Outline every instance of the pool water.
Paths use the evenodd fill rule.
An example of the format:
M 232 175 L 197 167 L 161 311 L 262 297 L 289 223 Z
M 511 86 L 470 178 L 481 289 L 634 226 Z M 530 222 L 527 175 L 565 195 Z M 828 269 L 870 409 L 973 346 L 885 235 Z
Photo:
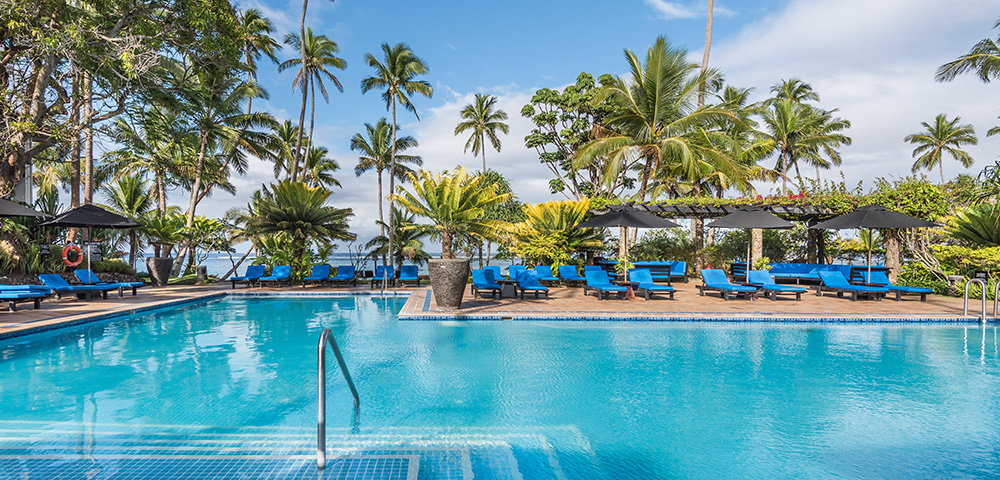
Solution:
M 326 478 L 530 479 L 807 478 L 997 478 L 1000 472 L 1000 371 L 995 326 L 803 325 L 606 322 L 400 322 L 395 318 L 405 298 L 335 297 L 229 297 L 219 300 L 0 342 L 0 478 L 42 477 L 44 471 L 106 479 L 141 472 L 166 478 L 315 476 L 316 345 L 321 328 L 333 329 L 361 396 L 361 414 L 355 424 L 350 395 L 331 355 L 327 395 L 329 450 L 340 473 Z

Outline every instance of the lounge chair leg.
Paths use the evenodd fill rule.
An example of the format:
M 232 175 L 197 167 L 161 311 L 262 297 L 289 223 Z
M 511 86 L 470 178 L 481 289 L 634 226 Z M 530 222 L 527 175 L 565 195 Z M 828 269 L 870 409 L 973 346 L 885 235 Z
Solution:
M 926 300 L 926 293 L 920 293 L 920 300 L 921 302 L 925 302 Z
M 9 301 L 8 303 L 8 307 L 11 312 L 16 312 L 16 303 L 13 301 Z
M 40 309 L 41 303 L 41 299 L 39 298 L 40 299 L 35 299 L 33 303 L 34 303 L 34 309 Z

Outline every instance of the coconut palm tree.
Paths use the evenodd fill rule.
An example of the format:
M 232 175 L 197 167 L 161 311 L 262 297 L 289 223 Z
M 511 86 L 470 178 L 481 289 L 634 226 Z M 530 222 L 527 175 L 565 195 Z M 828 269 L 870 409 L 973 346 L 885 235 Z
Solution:
M 306 257 L 307 250 L 315 242 L 333 242 L 337 240 L 353 241 L 357 237 L 348 231 L 347 219 L 354 215 L 350 208 L 341 209 L 325 205 L 332 192 L 322 187 L 311 187 L 299 182 L 286 180 L 257 192 L 251 202 L 245 216 L 240 222 L 244 225 L 243 235 L 248 238 L 259 238 L 268 236 L 281 235 L 290 239 L 294 254 L 294 258 L 300 260 Z
M 832 117 L 831 113 L 786 99 L 782 99 L 771 103 L 769 108 L 762 113 L 763 130 L 758 131 L 762 139 L 752 148 L 767 155 L 776 154 L 778 158 L 775 168 L 782 176 L 782 193 L 787 194 L 787 179 L 790 167 L 794 165 L 801 187 L 802 183 L 798 162 L 802 158 L 818 166 L 824 165 L 825 158 L 834 163 L 839 162 L 838 146 L 851 144 L 851 138 L 840 132 L 850 127 L 850 121 Z
M 375 125 L 365 124 L 367 138 L 360 133 L 356 133 L 351 140 L 350 150 L 360 152 L 359 162 L 355 167 L 355 174 L 359 177 L 366 172 L 374 170 L 377 174 L 377 179 L 379 222 L 383 226 L 382 235 L 386 235 L 382 204 L 384 198 L 382 186 L 382 178 L 383 172 L 393 169 L 395 178 L 404 181 L 412 170 L 405 164 L 411 164 L 415 166 L 422 166 L 423 162 L 421 156 L 401 154 L 406 149 L 418 147 L 418 142 L 413 136 L 404 136 L 391 143 L 392 135 L 391 128 L 386 118 L 382 117 Z M 396 152 L 395 161 L 391 157 Z
M 986 38 L 974 45 L 969 53 L 939 67 L 935 75 L 935 79 L 940 82 L 951 81 L 959 75 L 966 73 L 971 73 L 975 75 L 984 83 L 990 83 L 993 79 L 1000 78 L 1000 45 L 994 40 Z M 1000 19 L 994 24 L 993 29 L 1000 28 Z
M 948 154 L 953 158 L 961 163 L 963 167 L 968 168 L 974 163 L 974 159 L 965 151 L 960 148 L 964 145 L 976 145 L 978 141 L 974 128 L 971 124 L 959 125 L 960 117 L 956 116 L 953 120 L 949 121 L 944 113 L 936 116 L 933 126 L 926 122 L 920 122 L 925 131 L 909 135 L 903 140 L 911 144 L 917 145 L 912 154 L 917 159 L 912 168 L 914 173 L 923 168 L 931 169 L 935 166 L 939 167 L 942 186 L 945 182 L 943 168 L 944 154 Z
M 328 149 L 324 147 L 312 147 L 306 157 L 301 174 L 301 181 L 306 184 L 315 187 L 341 187 L 340 182 L 333 176 L 333 172 L 339 170 L 339 165 L 336 160 L 327 156 L 329 153 Z
M 258 9 L 251 8 L 243 11 L 239 16 L 239 33 L 243 44 L 244 60 L 247 70 L 247 80 L 256 82 L 258 67 L 257 62 L 262 55 L 267 57 L 274 63 L 280 63 L 275 53 L 282 48 L 275 39 L 270 36 L 275 30 L 271 20 L 263 15 Z M 247 110 L 248 114 L 252 112 L 252 97 L 248 101 Z
M 484 218 L 484 214 L 491 206 L 505 202 L 510 198 L 511 194 L 497 194 L 492 186 L 484 184 L 486 177 L 479 175 L 470 177 L 464 168 L 459 167 L 453 172 L 445 171 L 440 174 L 436 174 L 423 170 L 415 174 L 408 175 L 413 188 L 413 192 L 402 190 L 392 196 L 409 212 L 428 219 L 432 224 L 419 227 L 441 241 L 443 259 L 455 259 L 453 248 L 454 240 L 460 236 L 475 235 L 488 239 L 495 239 L 497 235 L 509 226 L 506 222 Z M 390 240 L 390 247 L 394 244 Z
M 771 103 L 782 100 L 788 100 L 794 103 L 800 104 L 804 104 L 809 101 L 819 101 L 820 97 L 813 89 L 811 85 L 797 78 L 789 78 L 781 81 L 770 88 L 770 92 L 775 96 L 767 102 Z
M 404 259 L 420 266 L 433 256 L 423 250 L 424 245 L 422 239 L 428 235 L 427 231 L 416 227 L 415 216 L 399 208 L 393 210 L 395 233 L 395 250 L 392 255 L 394 264 L 401 265 Z M 374 260 L 376 256 L 382 255 L 384 265 L 388 250 L 388 238 L 385 234 L 375 237 L 364 245 L 364 249 L 370 249 L 370 255 Z M 386 223 L 378 222 L 383 229 L 387 228 Z
M 391 110 L 392 119 L 391 128 L 390 171 L 395 172 L 396 158 L 396 140 L 397 120 L 396 109 L 397 103 L 405 109 L 413 113 L 419 121 L 419 118 L 409 96 L 418 93 L 430 98 L 433 94 L 433 89 L 429 83 L 423 80 L 416 80 L 417 76 L 426 74 L 429 70 L 423 60 L 416 56 L 406 44 L 400 42 L 393 47 L 386 43 L 381 46 L 384 57 L 383 62 L 370 53 L 365 54 L 365 63 L 374 69 L 374 74 L 362 80 L 362 94 L 374 89 L 384 89 L 382 97 L 386 104 L 387 109 Z M 390 215 L 388 232 L 390 251 L 393 251 L 393 219 Z M 390 175 L 389 180 L 390 194 L 395 191 L 395 175 Z M 390 195 L 390 211 L 393 209 L 394 196 Z
M 302 88 L 303 100 L 300 115 L 299 125 L 303 125 L 307 97 L 311 99 L 309 136 L 304 150 L 302 146 L 303 131 L 300 131 L 296 143 L 296 149 L 292 169 L 292 180 L 296 181 L 301 154 L 311 149 L 314 129 L 315 103 L 315 88 L 317 84 L 326 103 L 329 103 L 329 96 L 324 83 L 323 77 L 329 79 L 339 91 L 344 92 L 340 80 L 329 70 L 333 68 L 344 70 L 347 65 L 345 60 L 336 56 L 339 50 L 339 45 L 324 35 L 315 36 L 311 29 L 305 28 L 305 42 L 301 42 L 299 35 L 289 34 L 285 36 L 285 43 L 304 52 L 303 59 L 296 58 L 287 60 L 279 65 L 279 72 L 283 71 L 294 66 L 300 67 L 293 81 L 293 92 L 296 87 Z
M 485 139 L 488 138 L 493 148 L 500 153 L 501 143 L 496 132 L 499 131 L 505 134 L 509 133 L 509 126 L 503 121 L 508 119 L 507 113 L 501 109 L 493 110 L 498 100 L 496 96 L 480 94 L 475 94 L 475 101 L 467 105 L 461 110 L 460 114 L 463 121 L 456 126 L 454 132 L 456 136 L 466 131 L 472 131 L 463 151 L 467 152 L 471 148 L 474 156 L 482 152 L 483 162 L 483 172 L 487 171 L 485 152 Z
M 700 74 L 703 78 L 707 74 L 710 55 L 714 14 L 714 0 L 707 0 L 707 6 L 706 29 L 705 43 L 702 62 L 700 68 Z M 704 83 L 702 86 L 699 91 L 698 102 L 697 106 L 700 108 L 704 105 L 705 97 Z
M 153 197 L 149 195 L 149 183 L 137 176 L 122 176 L 109 185 L 102 186 L 103 193 L 108 197 L 109 203 L 102 206 L 105 208 L 132 219 L 137 219 L 153 208 L 155 204 Z M 133 228 L 128 230 L 129 240 L 129 265 L 134 266 L 137 252 L 140 247 L 139 239 L 137 230 Z

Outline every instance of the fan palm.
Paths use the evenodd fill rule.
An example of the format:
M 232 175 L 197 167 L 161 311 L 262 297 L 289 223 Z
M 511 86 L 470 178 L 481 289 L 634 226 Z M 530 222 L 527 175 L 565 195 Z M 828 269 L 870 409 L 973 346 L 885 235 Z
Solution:
M 950 122 L 943 113 L 936 116 L 933 126 L 925 121 L 920 124 L 926 129 L 919 133 L 909 135 L 903 140 L 917 146 L 913 152 L 913 157 L 918 158 L 911 169 L 914 173 L 923 168 L 930 170 L 935 166 L 939 167 L 942 186 L 945 182 L 943 168 L 944 155 L 947 154 L 961 163 L 966 169 L 974 163 L 974 159 L 965 151 L 960 148 L 964 145 L 976 145 L 978 141 L 973 126 L 969 124 L 959 126 L 960 117 L 956 117 Z
M 277 184 L 273 184 L 254 195 L 245 217 L 241 219 L 244 235 L 249 238 L 256 238 L 277 235 L 283 235 L 290 239 L 296 260 L 304 258 L 307 250 L 314 242 L 332 242 L 338 240 L 352 241 L 357 237 L 348 231 L 347 219 L 354 215 L 350 208 L 339 209 L 325 204 L 332 193 L 323 187 L 311 187 L 301 183 L 287 180 Z
M 262 15 L 260 10 L 252 8 L 244 11 L 239 15 L 239 34 L 243 43 L 244 60 L 247 70 L 247 81 L 257 81 L 258 62 L 262 55 L 267 57 L 275 63 L 280 63 L 275 53 L 282 48 L 275 39 L 270 36 L 275 30 L 270 19 Z M 252 98 L 249 98 L 247 104 L 247 113 L 252 113 Z
M 306 28 L 304 35 L 305 41 L 301 42 L 299 35 L 289 34 L 285 36 L 285 43 L 296 49 L 300 49 L 303 53 L 303 57 L 286 60 L 279 65 L 279 72 L 295 66 L 300 66 L 292 85 L 294 91 L 296 87 L 301 88 L 303 97 L 300 114 L 299 125 L 304 125 L 307 96 L 311 98 L 309 134 L 305 149 L 303 149 L 302 139 L 303 133 L 300 129 L 296 142 L 296 148 L 290 176 L 294 182 L 297 178 L 299 163 L 303 152 L 307 152 L 312 145 L 314 127 L 315 105 L 315 88 L 317 84 L 326 103 L 329 103 L 329 96 L 324 83 L 324 77 L 330 80 L 339 91 L 343 92 L 343 87 L 340 80 L 329 70 L 333 68 L 344 70 L 347 65 L 345 60 L 336 56 L 339 50 L 339 45 L 324 35 L 315 36 L 311 28 Z
M 409 179 L 412 184 L 413 192 L 402 190 L 392 196 L 409 212 L 429 219 L 433 224 L 419 227 L 431 233 L 432 238 L 440 238 L 442 246 L 442 259 L 454 259 L 453 242 L 458 236 L 475 235 L 488 239 L 496 238 L 497 234 L 505 229 L 508 224 L 502 221 L 484 218 L 486 210 L 492 206 L 507 201 L 512 194 L 497 194 L 492 185 L 485 184 L 485 177 L 481 175 L 470 177 L 464 168 L 458 167 L 455 171 L 436 174 L 422 170 L 416 174 L 409 174 Z M 390 248 L 393 243 L 390 239 Z
M 394 173 L 393 177 L 400 180 L 405 180 L 412 171 L 406 164 L 422 166 L 423 162 L 421 156 L 401 154 L 406 149 L 418 147 L 418 142 L 413 136 L 404 136 L 399 138 L 394 142 L 390 141 L 393 136 L 387 119 L 383 117 L 375 125 L 365 124 L 367 138 L 359 132 L 352 137 L 350 149 L 360 153 L 359 161 L 355 167 L 355 176 L 360 176 L 366 172 L 374 170 L 377 174 L 378 205 L 379 221 L 382 226 L 382 236 L 386 235 L 383 213 L 383 199 L 382 178 L 383 172 L 391 169 Z M 396 152 L 395 161 L 391 157 Z
M 460 114 L 463 121 L 456 126 L 454 132 L 456 136 L 466 131 L 473 131 L 465 145 L 464 153 L 471 148 L 474 156 L 482 152 L 483 162 L 483 172 L 487 171 L 485 152 L 486 148 L 485 141 L 488 137 L 493 148 L 499 152 L 501 148 L 501 142 L 497 135 L 497 131 L 507 134 L 510 127 L 503 121 L 508 119 L 507 113 L 500 109 L 494 110 L 498 98 L 491 95 L 475 94 L 475 99 L 473 103 L 467 105 L 461 110 Z
M 382 96 L 387 108 L 391 110 L 392 120 L 391 126 L 390 171 L 396 172 L 396 140 L 397 120 L 396 109 L 397 103 L 420 119 L 409 96 L 418 93 L 430 98 L 433 94 L 433 89 L 427 81 L 415 80 L 417 76 L 426 74 L 428 69 L 425 63 L 404 43 L 399 43 L 394 46 L 384 43 L 381 47 L 384 57 L 383 62 L 370 53 L 365 54 L 365 63 L 374 69 L 374 74 L 363 79 L 361 84 L 362 94 L 374 89 L 384 89 Z M 393 251 L 393 219 L 390 214 L 388 234 L 389 238 L 389 251 Z M 390 175 L 389 182 L 390 193 L 395 192 L 395 175 Z M 390 212 L 393 208 L 394 196 L 390 195 Z

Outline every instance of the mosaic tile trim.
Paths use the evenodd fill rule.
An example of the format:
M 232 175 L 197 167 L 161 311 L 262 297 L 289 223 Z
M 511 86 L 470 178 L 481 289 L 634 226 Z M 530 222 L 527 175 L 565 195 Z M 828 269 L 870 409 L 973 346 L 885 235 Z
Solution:
M 886 316 L 804 316 L 714 315 L 687 316 L 681 315 L 589 315 L 585 313 L 573 314 L 569 312 L 554 312 L 550 315 L 534 315 L 517 313 L 505 314 L 399 314 L 399 321 L 561 321 L 594 322 L 622 321 L 629 322 L 695 322 L 758 323 L 816 323 L 820 324 L 841 323 L 912 324 L 917 323 L 952 324 L 980 324 L 980 317 L 962 316 L 916 317 Z M 1000 318 L 988 318 L 987 323 L 1000 323 Z
M 272 296 L 279 297 L 339 297 L 364 296 L 409 297 L 413 292 L 405 291 L 387 291 L 383 293 L 377 291 L 373 292 L 358 291 L 349 291 L 337 292 L 335 291 L 325 292 L 265 292 L 238 291 L 234 292 L 225 292 L 226 295 L 237 296 L 266 297 Z

